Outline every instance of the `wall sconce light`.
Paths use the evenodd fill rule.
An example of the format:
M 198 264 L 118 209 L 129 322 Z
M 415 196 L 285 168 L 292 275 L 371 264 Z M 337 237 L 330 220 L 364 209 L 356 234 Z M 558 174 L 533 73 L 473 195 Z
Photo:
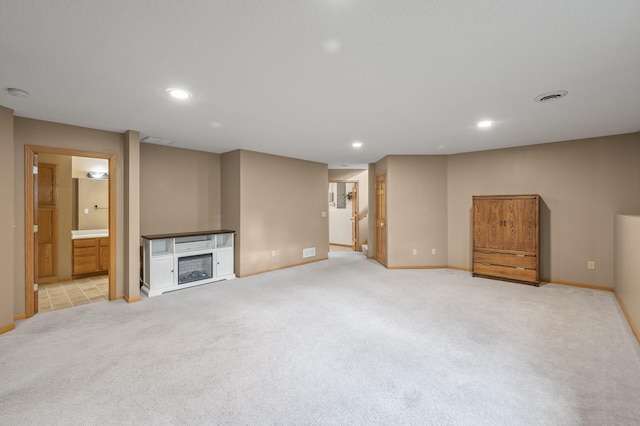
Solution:
M 108 173 L 106 172 L 101 172 L 91 171 L 87 173 L 87 177 L 89 178 L 96 179 L 108 179 Z

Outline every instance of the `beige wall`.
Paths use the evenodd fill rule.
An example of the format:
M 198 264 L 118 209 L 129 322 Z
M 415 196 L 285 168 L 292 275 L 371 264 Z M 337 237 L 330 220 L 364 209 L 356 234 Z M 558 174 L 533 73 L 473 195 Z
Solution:
M 8 331 L 14 324 L 14 236 L 20 235 L 20 230 L 14 227 L 14 211 L 13 207 L 14 191 L 14 165 L 13 160 L 14 148 L 13 143 L 14 137 L 13 110 L 0 106 L 0 242 L 0 269 L 2 273 L 0 277 L 0 332 Z
M 368 170 L 356 170 L 332 169 L 328 171 L 330 181 L 354 181 L 358 182 L 359 200 L 358 209 L 360 217 L 365 216 L 359 223 L 359 243 L 360 245 L 369 240 L 369 174 Z
M 38 155 L 38 159 L 39 163 L 47 163 L 56 165 L 56 170 L 58 186 L 57 209 L 58 216 L 57 217 L 58 228 L 57 239 L 57 277 L 59 281 L 63 281 L 70 280 L 72 275 L 71 244 L 72 216 L 73 215 L 72 208 L 73 203 L 72 198 L 72 177 L 71 156 L 44 153 Z
M 212 153 L 141 143 L 140 150 L 140 230 L 142 235 L 213 230 L 221 227 L 220 201 L 220 155 Z
M 234 270 L 237 274 L 241 269 L 241 258 L 240 254 L 243 240 L 241 236 L 240 221 L 241 208 L 240 204 L 241 182 L 241 150 L 235 150 L 221 155 L 221 182 L 225 182 L 221 187 L 221 228 L 235 231 L 234 252 Z
M 445 156 L 387 156 L 387 251 L 388 267 L 447 266 L 447 160 Z M 436 249 L 436 254 L 432 254 L 432 249 Z M 413 254 L 414 248 L 418 254 Z
M 541 212 L 541 278 L 559 281 L 613 287 L 613 228 L 615 215 L 619 213 L 640 213 L 640 134 L 622 135 L 448 156 L 448 218 L 449 242 L 448 263 L 452 266 L 471 269 L 471 195 L 498 194 L 538 194 L 542 197 Z M 596 262 L 596 270 L 587 270 L 587 263 L 590 259 Z
M 328 169 L 326 164 L 300 160 L 243 150 L 240 154 L 240 236 L 241 244 L 239 269 L 235 272 L 241 276 L 327 258 L 328 254 L 328 226 L 327 217 L 322 217 L 322 212 L 327 212 L 327 193 Z M 316 247 L 316 256 L 302 259 L 302 249 Z M 276 255 L 272 257 L 272 250 Z
M 632 321 L 636 328 L 636 336 L 640 339 L 639 331 L 640 323 L 640 270 L 638 264 L 640 249 L 640 216 L 617 215 L 615 220 L 614 255 L 615 259 L 614 276 L 614 287 L 618 296 L 623 303 Z
M 123 177 L 124 166 L 123 159 L 123 134 L 18 117 L 14 118 L 14 172 L 13 176 L 15 192 L 14 197 L 14 214 L 16 226 L 16 237 L 14 241 L 13 248 L 15 258 L 14 267 L 14 314 L 21 314 L 25 312 L 25 284 L 24 195 L 24 145 L 42 146 L 98 153 L 111 154 L 116 156 L 116 194 L 117 202 L 116 220 L 118 224 L 117 230 L 116 261 L 118 265 L 124 265 L 124 254 L 123 245 L 127 234 L 123 220 L 123 192 L 125 184 Z M 116 272 L 116 294 L 123 294 L 124 284 L 123 268 L 119 267 Z

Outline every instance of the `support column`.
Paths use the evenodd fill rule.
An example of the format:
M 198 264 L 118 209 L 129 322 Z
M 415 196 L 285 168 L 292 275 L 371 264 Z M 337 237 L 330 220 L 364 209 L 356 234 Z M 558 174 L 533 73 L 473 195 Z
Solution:
M 125 260 L 124 271 L 124 297 L 129 303 L 136 302 L 140 300 L 140 229 L 140 142 L 139 131 L 130 131 L 124 132 L 124 161 L 125 165 L 124 174 L 124 200 L 124 256 Z

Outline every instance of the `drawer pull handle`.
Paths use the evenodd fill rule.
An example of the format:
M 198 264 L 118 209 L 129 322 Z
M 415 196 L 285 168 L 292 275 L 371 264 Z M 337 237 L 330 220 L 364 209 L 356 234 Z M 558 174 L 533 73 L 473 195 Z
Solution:
M 523 258 L 526 256 L 523 254 L 515 254 L 516 257 L 520 257 Z
M 482 265 L 486 266 L 490 266 L 492 264 L 483 262 Z
M 515 269 L 520 270 L 525 270 L 525 268 L 523 267 L 515 267 Z
M 482 253 L 486 254 L 490 254 L 493 252 L 489 251 L 482 251 Z

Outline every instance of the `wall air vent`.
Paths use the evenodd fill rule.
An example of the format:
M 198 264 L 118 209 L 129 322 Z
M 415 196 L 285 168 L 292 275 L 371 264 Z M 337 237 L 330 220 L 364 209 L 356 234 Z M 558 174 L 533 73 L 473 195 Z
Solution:
M 540 95 L 535 98 L 535 101 L 540 102 L 548 102 L 556 100 L 561 98 L 567 95 L 568 93 L 569 92 L 563 90 L 559 90 L 559 91 L 550 92 L 546 93 Z
M 173 143 L 175 141 L 150 136 L 146 136 L 140 140 L 140 142 L 153 144 L 164 145 L 169 145 Z
M 316 251 L 315 247 L 311 247 L 313 248 L 309 248 L 303 249 L 303 258 L 313 257 L 316 256 Z

